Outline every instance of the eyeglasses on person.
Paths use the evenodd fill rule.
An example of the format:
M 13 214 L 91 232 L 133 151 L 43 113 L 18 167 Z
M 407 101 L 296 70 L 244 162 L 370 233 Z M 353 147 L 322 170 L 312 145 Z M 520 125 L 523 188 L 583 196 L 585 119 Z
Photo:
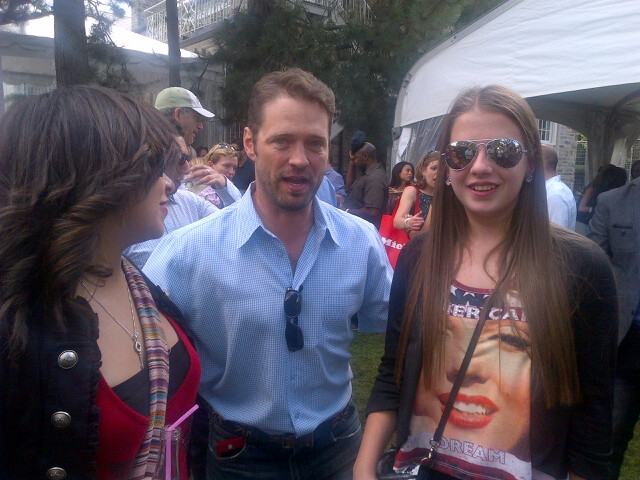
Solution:
M 187 162 L 191 160 L 191 155 L 189 154 L 181 154 L 180 158 L 178 162 L 178 166 L 182 166 L 183 165 Z
M 497 166 L 507 169 L 515 167 L 521 160 L 523 153 L 528 153 L 528 150 L 523 149 L 517 140 L 506 138 L 493 139 L 481 141 L 463 140 L 453 142 L 446 146 L 442 155 L 448 167 L 455 171 L 463 170 L 473 162 L 477 156 L 479 148 L 482 144 L 486 147 L 487 155 Z
M 295 352 L 303 348 L 304 344 L 304 339 L 302 330 L 298 325 L 298 317 L 301 311 L 302 298 L 301 297 L 302 285 L 299 291 L 289 287 L 285 290 L 284 305 L 286 320 L 285 336 L 288 349 L 292 352 Z

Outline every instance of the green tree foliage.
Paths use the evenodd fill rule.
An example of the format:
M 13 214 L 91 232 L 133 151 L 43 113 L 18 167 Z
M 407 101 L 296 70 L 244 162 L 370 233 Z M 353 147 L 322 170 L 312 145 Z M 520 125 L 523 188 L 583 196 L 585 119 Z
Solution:
M 51 7 L 46 0 L 0 0 L 0 25 L 11 23 L 16 23 L 38 18 L 45 16 L 51 13 Z
M 222 86 L 223 100 L 227 113 L 225 121 L 229 122 L 245 120 L 251 86 L 266 73 L 290 66 L 298 66 L 312 72 L 330 85 L 333 67 L 335 31 L 330 24 L 324 22 L 322 17 L 308 15 L 305 9 L 298 4 L 271 0 L 252 3 L 247 12 L 239 12 L 232 21 L 225 21 L 213 39 L 218 48 L 212 59 L 214 63 L 224 64 L 226 71 L 226 84 Z
M 364 129 L 371 142 L 384 149 L 391 141 L 390 134 L 398 91 L 407 72 L 419 57 L 446 37 L 498 4 L 503 0 L 369 0 L 371 18 L 369 22 L 364 22 L 345 11 L 337 21 L 329 15 L 322 16 L 311 13 L 295 0 L 263 0 L 250 3 L 247 11 L 240 12 L 214 33 L 214 43 L 219 47 L 212 60 L 225 66 L 226 83 L 223 87 L 223 100 L 226 110 L 225 122 L 244 121 L 252 84 L 266 73 L 289 66 L 297 66 L 311 72 L 332 87 L 335 93 L 341 122 L 347 130 Z

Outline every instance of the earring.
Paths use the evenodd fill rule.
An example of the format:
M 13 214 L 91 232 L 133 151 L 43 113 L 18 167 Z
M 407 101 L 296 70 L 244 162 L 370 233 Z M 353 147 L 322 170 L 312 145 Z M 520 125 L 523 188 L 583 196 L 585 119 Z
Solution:
M 525 177 L 525 182 L 530 183 L 533 179 L 533 174 L 532 172 L 528 172 Z
M 445 181 L 445 185 L 447 186 L 451 186 L 452 182 L 451 183 L 451 178 L 450 176 L 446 176 Z

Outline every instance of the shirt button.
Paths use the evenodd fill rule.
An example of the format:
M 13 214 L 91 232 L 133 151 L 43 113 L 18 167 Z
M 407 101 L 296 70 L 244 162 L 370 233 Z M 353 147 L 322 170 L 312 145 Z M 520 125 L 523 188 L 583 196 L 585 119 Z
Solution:
M 49 469 L 48 469 L 46 473 L 47 478 L 51 480 L 61 480 L 66 478 L 67 474 L 65 470 L 59 467 L 53 467 Z
M 52 414 L 51 419 L 51 423 L 57 428 L 64 428 L 70 425 L 71 421 L 71 416 L 67 412 L 59 411 Z
M 58 363 L 61 368 L 65 369 L 69 369 L 75 366 L 78 360 L 78 356 L 76 352 L 72 350 L 65 350 L 59 354 L 58 359 Z

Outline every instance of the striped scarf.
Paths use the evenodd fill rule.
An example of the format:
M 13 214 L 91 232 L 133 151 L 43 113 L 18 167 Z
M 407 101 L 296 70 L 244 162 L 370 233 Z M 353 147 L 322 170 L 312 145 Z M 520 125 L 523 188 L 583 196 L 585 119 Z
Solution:
M 123 256 L 122 267 L 140 320 L 146 353 L 150 385 L 150 406 L 149 425 L 143 441 L 135 457 L 129 479 L 134 480 L 140 480 L 153 475 L 156 469 L 161 447 L 161 432 L 165 425 L 169 377 L 169 355 L 162 323 L 154 301 L 150 292 L 140 273 Z

